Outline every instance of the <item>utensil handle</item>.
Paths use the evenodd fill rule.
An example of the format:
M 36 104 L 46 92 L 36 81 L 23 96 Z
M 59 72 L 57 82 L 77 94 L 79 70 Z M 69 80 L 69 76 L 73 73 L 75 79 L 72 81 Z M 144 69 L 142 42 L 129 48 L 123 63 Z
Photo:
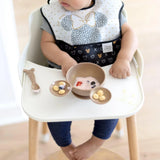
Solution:
M 33 68 L 32 68 L 29 70 L 25 69 L 23 70 L 28 76 L 31 81 L 32 85 L 32 89 L 35 90 L 39 89 L 40 88 L 38 84 L 36 82 L 35 74 L 34 73 L 35 69 Z

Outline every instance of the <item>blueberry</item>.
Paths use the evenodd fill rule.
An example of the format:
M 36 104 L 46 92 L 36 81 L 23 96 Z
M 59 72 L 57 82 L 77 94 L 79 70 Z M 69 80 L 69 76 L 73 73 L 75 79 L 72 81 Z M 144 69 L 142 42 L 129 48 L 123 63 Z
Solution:
M 95 83 L 91 88 L 95 88 L 96 87 Z
M 96 83 L 97 82 L 93 81 L 92 80 L 91 85 L 95 85 Z
M 65 89 L 65 86 L 63 85 L 59 85 L 59 89 L 62 90 L 60 89 Z

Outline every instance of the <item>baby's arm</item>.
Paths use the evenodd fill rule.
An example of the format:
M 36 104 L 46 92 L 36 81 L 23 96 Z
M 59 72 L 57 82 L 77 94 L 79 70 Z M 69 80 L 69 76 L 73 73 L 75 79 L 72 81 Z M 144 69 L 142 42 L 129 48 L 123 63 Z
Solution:
M 134 33 L 134 32 L 130 26 L 126 23 L 122 25 L 122 35 L 121 48 L 119 52 L 116 60 L 113 64 L 109 72 L 110 72 L 111 75 L 116 78 L 125 78 L 129 76 L 130 76 L 131 72 L 130 63 L 137 48 L 137 39 Z
M 56 64 L 61 66 L 62 67 L 62 71 L 64 75 L 65 76 L 69 68 L 72 67 L 72 66 L 77 64 L 77 62 L 65 52 L 61 50 L 60 49 L 55 43 L 55 41 L 52 35 L 45 31 L 42 31 L 41 42 L 41 48 L 44 55 L 49 61 L 56 63 Z

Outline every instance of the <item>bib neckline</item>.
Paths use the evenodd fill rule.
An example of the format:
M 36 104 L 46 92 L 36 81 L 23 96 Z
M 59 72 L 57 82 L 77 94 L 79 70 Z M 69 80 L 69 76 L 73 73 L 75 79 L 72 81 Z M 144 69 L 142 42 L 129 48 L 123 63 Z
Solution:
M 80 9 L 80 10 L 84 10 L 89 9 L 95 6 L 95 0 L 92 0 L 93 4 L 91 6 Z

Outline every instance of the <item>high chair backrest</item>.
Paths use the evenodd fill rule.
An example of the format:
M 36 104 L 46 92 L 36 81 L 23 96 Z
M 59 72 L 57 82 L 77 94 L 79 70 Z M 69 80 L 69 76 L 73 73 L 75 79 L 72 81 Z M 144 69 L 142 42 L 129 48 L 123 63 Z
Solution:
M 42 17 L 40 11 L 40 9 L 36 9 L 38 10 L 33 11 L 30 16 L 29 19 L 30 37 L 30 38 L 28 43 L 24 49 L 19 61 L 18 70 L 19 68 L 19 76 L 21 81 L 22 81 L 23 71 L 24 66 L 26 61 L 30 61 L 37 64 L 44 66 L 48 65 L 47 64 L 47 61 L 45 57 L 43 55 L 40 47 L 41 31 L 40 27 L 41 25 Z

